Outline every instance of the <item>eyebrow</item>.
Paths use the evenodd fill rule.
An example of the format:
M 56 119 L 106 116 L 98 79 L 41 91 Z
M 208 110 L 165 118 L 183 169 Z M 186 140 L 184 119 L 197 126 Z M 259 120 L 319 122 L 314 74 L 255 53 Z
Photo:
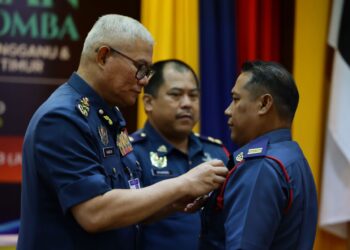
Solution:
M 186 90 L 184 88 L 174 87 L 173 87 L 168 90 L 176 90 L 181 91 Z M 195 91 L 199 91 L 199 88 L 197 87 L 193 88 L 188 90 L 192 92 Z

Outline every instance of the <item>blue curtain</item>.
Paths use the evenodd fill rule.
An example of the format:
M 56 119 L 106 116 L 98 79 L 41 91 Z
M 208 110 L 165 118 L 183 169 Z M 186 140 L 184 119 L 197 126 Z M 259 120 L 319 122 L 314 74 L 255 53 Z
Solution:
M 230 132 L 227 123 L 228 118 L 224 115 L 224 111 L 231 101 L 231 90 L 234 84 L 237 74 L 237 65 L 235 25 L 235 10 L 234 1 L 230 0 L 200 0 L 200 67 L 201 89 L 201 133 L 221 139 L 230 152 L 235 148 L 230 138 Z

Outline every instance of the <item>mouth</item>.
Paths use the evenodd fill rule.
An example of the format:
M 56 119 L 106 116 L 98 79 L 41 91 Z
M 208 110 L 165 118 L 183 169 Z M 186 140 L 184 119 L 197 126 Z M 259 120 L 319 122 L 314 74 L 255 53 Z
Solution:
M 137 94 L 137 95 L 141 94 L 142 91 L 140 90 L 134 90 L 133 92 Z
M 182 119 L 191 120 L 192 121 L 193 120 L 193 116 L 190 114 L 178 114 L 180 115 L 176 115 L 176 119 Z

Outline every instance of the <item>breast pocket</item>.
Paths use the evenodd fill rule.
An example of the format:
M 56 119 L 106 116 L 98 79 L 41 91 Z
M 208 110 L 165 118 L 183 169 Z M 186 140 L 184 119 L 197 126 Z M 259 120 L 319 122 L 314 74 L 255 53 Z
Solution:
M 128 188 L 127 182 L 127 178 L 125 173 L 123 170 L 123 165 L 119 155 L 117 155 L 115 151 L 117 149 L 110 147 L 105 147 L 107 148 L 103 148 L 103 151 L 102 164 L 104 168 L 106 176 L 106 179 L 109 184 L 111 188 L 115 189 L 116 188 L 121 188 L 123 189 Z

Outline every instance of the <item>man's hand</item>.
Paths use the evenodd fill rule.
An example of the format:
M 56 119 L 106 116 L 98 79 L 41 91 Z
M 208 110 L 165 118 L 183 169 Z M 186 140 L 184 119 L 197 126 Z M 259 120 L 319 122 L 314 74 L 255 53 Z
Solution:
M 197 212 L 200 208 L 202 208 L 208 199 L 209 197 L 208 195 L 205 195 L 195 198 L 190 197 L 186 197 L 179 200 L 172 204 L 172 208 L 176 211 L 180 212 L 191 213 Z
M 219 160 L 213 160 L 201 164 L 192 169 L 185 174 L 179 177 L 183 179 L 184 186 L 189 196 L 196 198 L 207 194 L 215 189 L 217 189 L 220 185 L 224 183 L 228 170 L 225 166 L 223 162 Z

